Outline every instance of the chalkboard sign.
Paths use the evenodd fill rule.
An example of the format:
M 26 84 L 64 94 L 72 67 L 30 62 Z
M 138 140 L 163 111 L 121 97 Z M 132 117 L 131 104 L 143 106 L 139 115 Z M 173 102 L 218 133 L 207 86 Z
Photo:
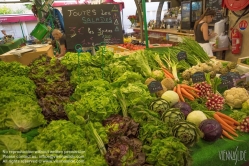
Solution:
M 121 24 L 120 11 L 120 7 L 116 4 L 101 4 L 99 5 L 87 5 L 67 6 L 63 6 L 62 9 L 64 20 L 65 26 L 65 30 L 67 46 L 70 49 L 74 49 L 76 44 L 80 44 L 84 47 L 88 47 L 96 45 L 100 45 L 100 43 L 105 43 L 109 45 L 116 44 L 123 44 L 123 33 Z
M 151 92 L 149 93 L 154 93 L 158 91 L 163 90 L 163 88 L 161 84 L 161 82 L 157 81 L 152 81 L 148 86 L 149 91 Z
M 188 57 L 187 56 L 186 52 L 182 51 L 178 53 L 177 56 L 178 61 L 184 60 Z
M 236 79 L 234 80 L 239 79 L 241 78 L 240 74 L 232 72 L 229 72 L 225 75 L 230 76 L 233 78 L 231 79 Z
M 227 87 L 225 88 L 229 89 L 231 88 L 234 87 L 234 82 L 232 77 L 226 74 L 227 75 L 220 75 L 221 81 L 222 81 L 220 85 L 218 86 L 221 88 Z
M 222 7 L 222 0 L 206 0 L 206 2 L 205 7 L 208 8 L 209 8 L 216 11 L 216 16 L 214 17 L 212 22 L 210 23 L 213 24 L 223 19 L 223 15 L 222 10 L 223 12 Z
M 204 72 L 197 72 L 193 74 L 192 77 L 192 82 L 194 83 L 206 81 L 205 74 Z

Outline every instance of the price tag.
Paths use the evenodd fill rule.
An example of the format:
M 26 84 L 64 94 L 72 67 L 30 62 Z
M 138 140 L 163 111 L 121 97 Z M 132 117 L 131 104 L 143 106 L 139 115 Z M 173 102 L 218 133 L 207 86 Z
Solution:
M 233 86 L 234 88 L 234 81 L 232 77 L 226 74 L 227 75 L 221 75 L 220 77 L 222 81 L 220 85 L 219 86 L 224 88 L 225 87 L 228 89 L 232 88 Z
M 236 80 L 241 78 L 240 74 L 232 72 L 229 72 L 225 75 L 230 76 L 233 78 L 231 79 L 235 79 Z
M 206 81 L 205 74 L 204 72 L 197 72 L 193 74 L 192 77 L 192 82 L 194 83 Z
M 149 93 L 154 93 L 158 91 L 163 90 L 163 88 L 161 84 L 161 82 L 157 81 L 152 81 L 148 86 L 149 91 L 151 92 Z
M 187 56 L 186 52 L 182 51 L 178 53 L 177 56 L 178 61 L 184 60 L 188 57 Z

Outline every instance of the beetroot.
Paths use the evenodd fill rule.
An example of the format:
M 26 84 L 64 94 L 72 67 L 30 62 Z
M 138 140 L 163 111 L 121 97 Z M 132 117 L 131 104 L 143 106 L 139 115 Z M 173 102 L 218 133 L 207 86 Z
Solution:
M 203 121 L 202 121 L 199 126 L 199 128 L 204 134 L 204 135 L 203 139 L 210 142 L 215 141 L 219 138 L 221 137 L 222 133 L 222 127 L 219 122 L 213 119 L 207 119 Z

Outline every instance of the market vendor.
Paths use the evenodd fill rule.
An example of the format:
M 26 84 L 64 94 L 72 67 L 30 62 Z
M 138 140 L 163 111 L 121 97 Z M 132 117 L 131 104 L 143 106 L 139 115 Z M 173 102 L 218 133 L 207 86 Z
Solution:
M 200 19 L 195 22 L 194 29 L 195 35 L 195 39 L 208 55 L 209 57 L 213 57 L 212 46 L 209 42 L 210 39 L 216 36 L 216 34 L 214 33 L 210 33 L 209 35 L 208 24 L 212 22 L 213 18 L 214 17 L 216 13 L 215 11 L 208 8 L 203 14 L 200 18 Z
M 66 45 L 66 38 L 65 34 L 64 34 L 58 29 L 54 29 L 52 33 L 53 38 L 57 41 L 58 41 L 59 45 L 59 50 L 56 54 L 56 58 L 57 57 L 59 58 L 64 56 L 65 55 L 67 46 Z

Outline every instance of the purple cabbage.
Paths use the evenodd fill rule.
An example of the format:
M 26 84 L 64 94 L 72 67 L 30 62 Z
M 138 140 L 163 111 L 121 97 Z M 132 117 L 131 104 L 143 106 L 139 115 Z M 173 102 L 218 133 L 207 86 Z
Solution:
M 184 114 L 185 118 L 186 119 L 188 115 L 192 110 L 191 106 L 187 103 L 185 102 L 178 102 L 172 107 L 175 108 L 179 108 L 182 113 Z
M 204 136 L 203 139 L 210 142 L 216 141 L 217 139 L 221 137 L 222 133 L 222 127 L 219 122 L 213 119 L 207 119 L 203 121 L 202 121 L 199 126 L 199 129 L 203 132 Z

